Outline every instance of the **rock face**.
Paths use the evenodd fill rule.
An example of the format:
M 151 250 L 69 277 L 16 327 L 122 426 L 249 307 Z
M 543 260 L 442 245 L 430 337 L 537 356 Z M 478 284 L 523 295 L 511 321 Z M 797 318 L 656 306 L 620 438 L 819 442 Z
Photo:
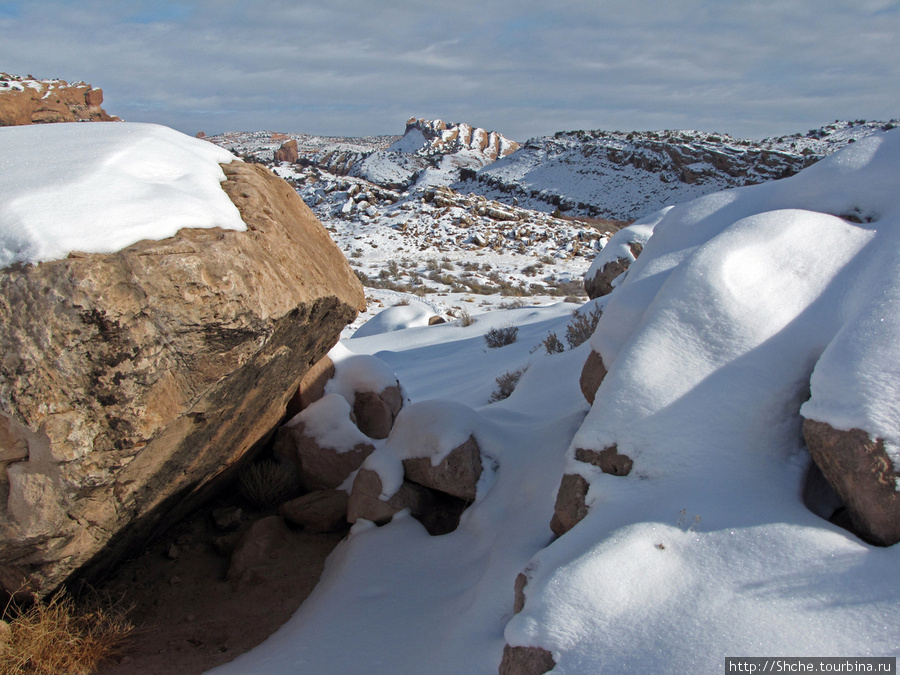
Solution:
M 82 82 L 70 84 L 61 80 L 37 80 L 0 73 L 0 126 L 11 126 L 44 123 L 87 121 L 115 121 L 119 119 L 109 115 L 101 108 L 103 97 L 102 91 Z
M 6 468 L 0 477 L 0 583 L 9 590 L 24 588 L 43 595 L 76 573 L 89 579 L 193 508 L 242 466 L 241 460 L 272 433 L 305 372 L 335 344 L 343 327 L 365 303 L 362 290 L 348 264 L 322 227 L 290 186 L 260 166 L 236 162 L 223 166 L 228 179 L 223 185 L 248 227 L 247 232 L 187 228 L 165 241 L 142 241 L 114 254 L 80 254 L 61 260 L 0 270 L 0 441 Z
M 864 431 L 856 428 L 848 431 L 836 430 L 828 424 L 806 419 L 803 425 L 803 433 L 812 458 L 846 506 L 854 529 L 865 539 L 881 545 L 892 545 L 900 541 L 900 494 L 897 490 L 897 480 L 900 475 L 885 451 L 883 440 L 873 439 Z

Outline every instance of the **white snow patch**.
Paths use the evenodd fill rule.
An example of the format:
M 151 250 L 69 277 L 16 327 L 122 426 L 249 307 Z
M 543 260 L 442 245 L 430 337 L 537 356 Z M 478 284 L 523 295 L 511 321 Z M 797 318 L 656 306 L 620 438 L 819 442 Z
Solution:
M 350 419 L 351 411 L 350 403 L 342 396 L 337 394 L 327 394 L 293 417 L 285 426 L 290 427 L 303 422 L 305 435 L 316 440 L 321 447 L 332 449 L 339 453 L 351 451 L 358 444 L 371 444 L 372 440 L 362 433 Z

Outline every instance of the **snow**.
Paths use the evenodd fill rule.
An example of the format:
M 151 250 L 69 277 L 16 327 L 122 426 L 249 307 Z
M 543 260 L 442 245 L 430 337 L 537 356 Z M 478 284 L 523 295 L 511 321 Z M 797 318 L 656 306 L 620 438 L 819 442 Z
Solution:
M 105 253 L 117 251 L 143 239 L 165 240 L 183 227 L 247 230 L 239 213 L 219 184 L 226 179 L 219 164 L 231 162 L 235 158 L 228 152 L 160 125 L 119 123 L 71 123 L 0 128 L 0 266 L 47 261 L 66 257 L 72 251 Z
M 388 365 L 377 357 L 367 354 L 354 354 L 343 343 L 339 343 L 329 352 L 328 356 L 334 365 L 335 375 L 326 383 L 325 392 L 329 394 L 338 394 L 345 398 L 350 405 L 354 404 L 356 393 L 363 393 L 367 392 L 380 393 L 389 387 L 397 385 L 397 377 Z
M 900 437 L 900 295 L 899 224 L 900 130 L 865 138 L 791 178 L 712 194 L 651 216 L 652 235 L 620 284 L 600 302 L 604 314 L 590 342 L 559 354 L 547 354 L 540 342 L 549 332 L 564 333 L 573 306 L 562 304 L 479 312 L 475 324 L 407 328 L 343 341 L 341 349 L 357 356 L 375 356 L 399 378 L 409 399 L 391 435 L 367 462 L 396 483 L 399 460 L 415 452 L 435 459 L 474 433 L 494 467 L 453 533 L 433 538 L 405 511 L 381 528 L 358 523 L 330 558 L 318 587 L 290 621 L 265 643 L 213 673 L 378 672 L 497 672 L 504 644 L 542 647 L 554 654 L 555 673 L 620 672 L 720 672 L 725 656 L 900 656 L 900 589 L 891 582 L 900 563 L 900 547 L 876 548 L 806 509 L 800 495 L 810 459 L 801 439 L 801 415 L 843 428 L 859 427 L 897 447 Z M 549 526 L 560 479 L 575 471 L 589 481 L 588 516 L 556 540 Z M 600 450 L 614 444 L 635 463 L 628 477 L 610 475 L 574 459 L 576 448 Z M 608 373 L 589 408 L 577 380 L 591 348 L 601 354 Z M 487 350 L 482 337 L 491 327 L 517 325 L 518 341 L 501 349 Z M 498 375 L 527 367 L 511 397 L 489 404 Z M 513 583 L 520 571 L 527 575 L 524 611 L 513 615 Z
M 304 423 L 304 434 L 316 440 L 320 447 L 329 448 L 339 453 L 351 451 L 357 444 L 370 444 L 371 440 L 361 432 L 351 421 L 351 404 L 340 394 L 327 394 L 293 417 L 285 426 L 289 427 Z
M 364 324 L 354 333 L 354 337 L 364 337 L 419 326 L 427 326 L 429 321 L 435 314 L 431 307 L 419 302 L 409 301 L 408 305 L 397 305 L 384 309 Z

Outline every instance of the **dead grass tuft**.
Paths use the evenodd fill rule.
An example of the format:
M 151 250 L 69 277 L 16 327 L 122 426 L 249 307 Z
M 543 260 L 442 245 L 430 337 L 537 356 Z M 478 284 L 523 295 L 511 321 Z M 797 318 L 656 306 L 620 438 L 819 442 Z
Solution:
M 127 619 L 127 609 L 114 605 L 102 606 L 98 601 L 79 607 L 69 595 L 62 591 L 45 601 L 39 601 L 26 608 L 18 608 L 8 604 L 2 618 L 9 623 L 6 637 L 0 645 L 0 672 L 4 675 L 88 675 L 94 672 L 100 663 L 122 652 L 126 642 L 135 629 Z

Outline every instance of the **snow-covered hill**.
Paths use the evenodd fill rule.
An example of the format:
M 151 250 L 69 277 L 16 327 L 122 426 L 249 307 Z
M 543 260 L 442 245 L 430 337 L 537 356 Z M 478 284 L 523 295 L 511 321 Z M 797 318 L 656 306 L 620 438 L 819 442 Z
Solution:
M 568 213 L 626 220 L 633 220 L 665 206 L 695 198 L 721 189 L 759 183 L 789 176 L 853 142 L 892 127 L 899 122 L 836 122 L 808 132 L 758 141 L 734 139 L 726 135 L 687 130 L 638 132 L 592 131 L 560 132 L 551 137 L 531 139 L 517 152 L 485 167 L 456 187 L 459 191 L 483 195 L 496 200 L 548 211 L 558 209 Z

